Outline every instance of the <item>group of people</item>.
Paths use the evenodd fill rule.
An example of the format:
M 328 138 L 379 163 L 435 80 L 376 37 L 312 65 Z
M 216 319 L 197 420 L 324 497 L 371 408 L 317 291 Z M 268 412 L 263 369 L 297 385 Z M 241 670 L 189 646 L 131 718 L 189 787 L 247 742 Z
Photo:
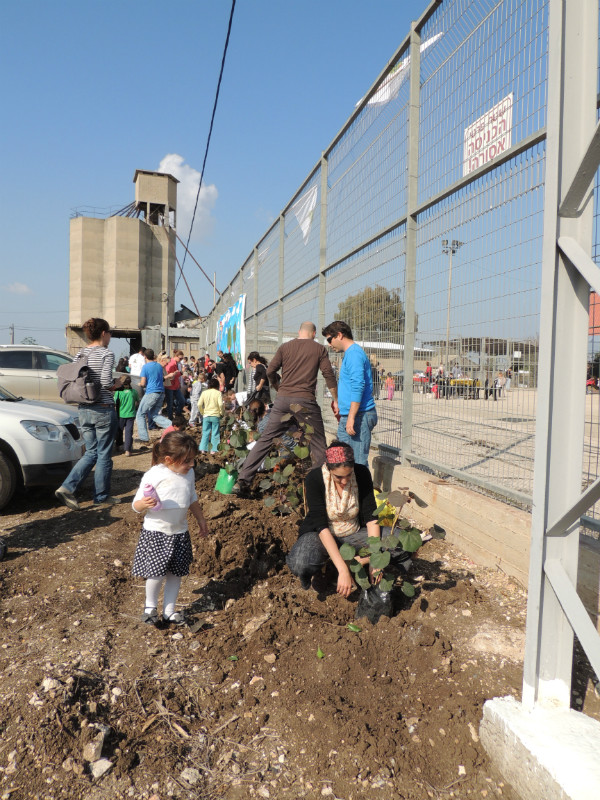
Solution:
M 329 558 L 338 570 L 337 591 L 347 598 L 354 585 L 348 566 L 338 552 L 343 541 L 359 546 L 380 535 L 368 458 L 372 431 L 378 420 L 373 394 L 372 368 L 365 351 L 354 341 L 350 327 L 344 321 L 331 322 L 321 332 L 331 351 L 344 355 L 337 381 L 326 346 L 316 341 L 316 326 L 312 322 L 302 322 L 297 338 L 280 346 L 269 363 L 253 350 L 247 360 L 253 371 L 247 402 L 260 435 L 241 468 L 233 494 L 246 494 L 275 438 L 284 436 L 292 422 L 311 426 L 310 452 L 313 470 L 307 476 L 304 490 L 308 512 L 300 528 L 300 537 L 286 558 L 291 570 L 308 590 L 312 579 Z M 164 416 L 162 413 L 166 382 L 173 386 L 173 374 L 182 372 L 181 353 L 176 351 L 171 359 L 165 353 L 157 360 L 151 349 L 133 355 L 128 366 L 135 375 L 141 362 L 135 355 L 144 357 L 138 376 L 145 391 L 135 415 L 141 441 L 149 441 L 146 420 L 165 430 L 152 448 L 152 466 L 143 476 L 132 505 L 137 513 L 143 514 L 142 530 L 134 557 L 133 574 L 146 579 L 146 601 L 142 620 L 150 624 L 158 624 L 158 595 L 164 582 L 162 619 L 168 624 L 184 624 L 184 617 L 175 608 L 181 577 L 188 574 L 192 551 L 186 513 L 191 510 L 202 537 L 209 533 L 194 487 L 194 464 L 198 452 L 214 448 L 227 402 L 235 404 L 235 372 L 227 368 L 227 354 L 222 354 L 209 378 L 206 362 L 196 375 L 204 385 L 196 402 L 204 426 L 200 446 L 185 431 L 189 421 L 169 418 L 169 410 L 178 409 L 175 395 Z M 76 360 L 86 354 L 91 377 L 102 386 L 97 403 L 78 407 L 86 451 L 55 495 L 72 510 L 81 508 L 75 494 L 95 465 L 94 506 L 109 507 L 121 501 L 110 493 L 112 448 L 119 423 L 114 404 L 131 415 L 130 392 L 136 393 L 121 380 L 113 380 L 114 355 L 108 347 L 111 329 L 105 319 L 92 318 L 83 327 L 90 344 L 76 355 Z M 315 397 L 318 373 L 323 374 L 338 422 L 337 439 L 327 447 L 322 413 Z M 271 406 L 271 387 L 278 393 Z

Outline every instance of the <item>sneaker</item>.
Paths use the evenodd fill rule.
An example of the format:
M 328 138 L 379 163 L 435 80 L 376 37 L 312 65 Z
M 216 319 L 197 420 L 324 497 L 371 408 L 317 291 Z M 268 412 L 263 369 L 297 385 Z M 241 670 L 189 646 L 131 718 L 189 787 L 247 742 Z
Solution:
M 74 510 L 81 510 L 81 507 L 74 495 L 70 492 L 62 487 L 59 487 L 55 492 L 55 497 L 65 505 L 70 508 Z
M 231 494 L 236 496 L 241 497 L 247 496 L 249 489 L 249 482 L 242 480 L 238 480 L 234 485 L 231 490 Z
M 108 496 L 106 499 L 100 502 L 94 502 L 94 508 L 108 508 L 114 505 L 121 503 L 121 499 L 116 497 Z

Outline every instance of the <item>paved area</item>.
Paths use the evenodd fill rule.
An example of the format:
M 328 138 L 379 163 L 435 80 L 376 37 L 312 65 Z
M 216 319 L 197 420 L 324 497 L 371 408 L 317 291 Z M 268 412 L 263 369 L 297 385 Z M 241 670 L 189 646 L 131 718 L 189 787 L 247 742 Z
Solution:
M 493 483 L 501 494 L 503 489 L 531 496 L 533 489 L 533 478 L 537 390 L 512 386 L 508 393 L 503 393 L 495 402 L 492 397 L 485 401 L 483 390 L 479 399 L 467 399 L 463 396 L 436 399 L 434 395 L 417 391 L 413 395 L 413 453 L 429 461 L 438 464 L 441 472 L 446 468 L 462 471 L 475 478 Z M 600 393 L 585 395 L 586 415 L 584 450 L 582 456 L 582 486 L 588 486 L 600 473 Z M 377 399 L 379 421 L 374 431 L 374 443 L 401 448 L 403 392 L 396 392 L 393 400 Z M 329 420 L 329 428 L 333 430 L 336 422 Z

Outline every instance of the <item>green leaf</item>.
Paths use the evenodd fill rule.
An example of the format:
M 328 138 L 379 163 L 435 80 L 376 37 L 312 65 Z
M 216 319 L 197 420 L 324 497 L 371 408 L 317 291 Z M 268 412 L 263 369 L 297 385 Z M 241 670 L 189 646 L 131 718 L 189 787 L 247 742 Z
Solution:
M 310 452 L 308 447 L 298 446 L 293 449 L 294 454 L 301 460 L 308 458 Z
M 409 520 L 406 519 L 406 518 L 402 518 L 398 520 L 396 527 L 402 530 L 406 530 L 411 529 L 412 525 Z
M 371 548 L 371 552 L 373 552 L 373 548 L 377 548 L 378 551 L 381 547 L 381 538 L 379 537 L 373 537 L 369 536 L 367 539 L 367 543 L 370 548 Z
M 399 543 L 400 538 L 398 534 L 395 533 L 387 537 L 382 540 L 382 543 L 385 548 L 392 550 L 396 549 Z
M 351 545 L 347 543 L 343 543 L 340 548 L 340 554 L 344 561 L 348 561 L 354 558 L 356 554 L 356 549 Z
M 354 573 L 358 573 L 362 568 L 363 570 L 363 565 L 358 562 L 354 560 L 350 562 L 349 566 L 349 570 Z
M 288 506 L 281 504 L 277 506 L 277 509 L 281 515 L 288 515 L 291 513 L 291 509 Z
M 388 502 L 393 506 L 399 509 L 408 501 L 412 493 L 406 493 L 399 490 L 395 490 L 390 492 L 388 496 Z
M 264 505 L 267 507 L 273 507 L 276 501 L 274 497 L 266 497 L 264 501 Z
M 317 656 L 319 659 L 323 659 L 325 656 L 324 652 L 321 649 L 319 645 L 317 651 Z
M 235 448 L 235 453 L 237 457 L 242 459 L 246 457 L 248 453 L 247 449 L 241 449 Z
M 370 565 L 375 569 L 383 569 L 389 565 L 391 556 L 389 551 L 382 551 L 384 552 L 375 553 L 371 556 L 370 561 Z
M 428 504 L 420 498 L 413 492 L 409 490 L 409 495 L 415 502 L 419 507 L 427 507 Z
M 411 552 L 416 552 L 423 544 L 420 533 L 416 528 L 411 528 L 409 531 L 403 531 L 400 535 L 400 541 L 404 550 Z
M 264 479 L 260 481 L 259 486 L 261 489 L 266 490 L 272 487 L 273 485 L 272 481 L 268 479 Z
M 346 628 L 352 632 L 359 633 L 363 630 L 362 629 L 361 627 L 353 623 L 349 623 Z
M 266 457 L 264 460 L 264 466 L 265 470 L 270 470 L 273 468 L 274 464 L 274 460 L 270 457 Z
M 286 479 L 284 475 L 280 472 L 277 472 L 273 473 L 273 480 L 275 484 L 281 485 L 285 483 L 286 483 Z
M 294 465 L 290 464 L 284 468 L 284 469 L 282 473 L 285 477 L 288 477 L 292 474 L 294 470 Z
M 361 575 L 361 571 L 355 575 L 356 582 L 360 587 L 364 589 L 368 589 L 371 585 L 367 574 L 363 566 Z
M 393 587 L 395 582 L 393 577 L 387 577 L 384 575 L 379 583 L 379 587 L 381 591 L 386 592 L 391 591 Z
M 231 655 L 227 659 L 233 662 L 234 662 L 239 660 L 237 655 Z
M 300 502 L 300 500 L 295 496 L 288 496 L 288 501 L 293 508 L 295 508 Z
M 401 589 L 402 592 L 408 597 L 413 597 L 415 594 L 415 589 L 413 585 L 409 583 L 405 582 L 403 582 Z

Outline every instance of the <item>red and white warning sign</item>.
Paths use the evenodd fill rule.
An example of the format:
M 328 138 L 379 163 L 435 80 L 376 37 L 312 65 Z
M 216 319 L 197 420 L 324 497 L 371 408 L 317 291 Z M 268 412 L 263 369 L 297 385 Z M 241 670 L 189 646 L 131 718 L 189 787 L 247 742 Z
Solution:
M 482 165 L 487 163 L 503 153 L 510 148 L 511 143 L 513 94 L 512 92 L 466 128 L 464 134 L 463 176 L 467 175 Z

